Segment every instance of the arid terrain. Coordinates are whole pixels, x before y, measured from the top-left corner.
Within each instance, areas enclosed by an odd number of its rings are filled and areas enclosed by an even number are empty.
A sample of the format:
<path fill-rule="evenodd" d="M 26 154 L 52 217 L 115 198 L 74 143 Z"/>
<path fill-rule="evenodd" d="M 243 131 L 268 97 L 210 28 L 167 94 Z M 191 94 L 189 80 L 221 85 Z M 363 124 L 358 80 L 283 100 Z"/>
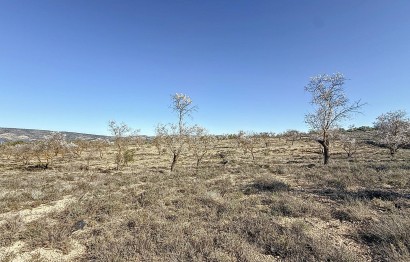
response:
<path fill-rule="evenodd" d="M 173 157 L 163 148 L 161 155 L 150 139 L 134 145 L 135 155 L 132 162 L 120 169 L 116 169 L 113 145 L 105 148 L 101 155 L 89 148 L 75 157 L 57 155 L 46 169 L 38 165 L 34 158 L 24 164 L 13 156 L 1 155 L 0 167 L 0 261 L 410 261 L 410 149 L 401 149 L 392 160 L 388 150 L 366 140 L 366 133 L 356 132 L 359 148 L 350 159 L 337 141 L 333 144 L 331 163 L 324 167 L 319 144 L 306 136 L 292 141 L 284 136 L 255 141 L 254 160 L 249 152 L 245 153 L 234 138 L 220 138 L 213 141 L 211 148 L 197 169 L 195 159 L 189 149 L 182 155 L 173 172 L 168 171 Z"/>

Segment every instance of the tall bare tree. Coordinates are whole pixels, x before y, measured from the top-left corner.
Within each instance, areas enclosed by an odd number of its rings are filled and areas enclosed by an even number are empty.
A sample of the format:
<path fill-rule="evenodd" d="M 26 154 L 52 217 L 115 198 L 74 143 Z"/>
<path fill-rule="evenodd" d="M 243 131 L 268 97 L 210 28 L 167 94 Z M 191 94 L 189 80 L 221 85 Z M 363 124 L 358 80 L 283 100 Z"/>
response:
<path fill-rule="evenodd" d="M 405 116 L 407 115 L 405 111 L 400 110 L 398 111 L 394 111 L 383 114 L 377 117 L 376 121 L 374 125 L 377 131 L 377 137 L 381 143 L 385 145 L 390 151 L 391 156 L 394 157 L 399 148 L 402 147 L 410 142 L 410 120 Z"/>
<path fill-rule="evenodd" d="M 319 132 L 320 138 L 316 140 L 323 148 L 323 157 L 325 166 L 329 162 L 331 151 L 331 145 L 330 143 L 332 131 L 344 120 L 349 117 L 353 113 L 359 112 L 360 108 L 364 105 L 360 100 L 353 103 L 350 103 L 344 92 L 344 84 L 346 79 L 340 72 L 332 75 L 328 75 L 324 74 L 313 77 L 305 88 L 305 91 L 310 92 L 312 96 L 311 104 L 315 107 L 315 111 L 306 115 L 305 120 L 312 130 Z"/>
<path fill-rule="evenodd" d="M 171 107 L 173 111 L 177 114 L 178 118 L 178 122 L 179 132 L 182 136 L 186 128 L 186 117 L 191 117 L 193 112 L 197 110 L 196 106 L 194 106 L 193 107 L 191 98 L 185 94 L 177 93 L 171 97 L 172 101 Z"/>
<path fill-rule="evenodd" d="M 184 94 L 176 93 L 171 97 L 172 101 L 171 107 L 173 111 L 177 114 L 178 120 L 178 125 L 171 124 L 165 125 L 159 124 L 156 129 L 156 134 L 158 138 L 166 144 L 172 155 L 171 171 L 173 171 L 177 162 L 178 162 L 179 158 L 186 146 L 191 130 L 186 123 L 186 117 L 191 117 L 192 113 L 196 110 L 196 107 L 192 105 L 192 101 L 190 97 Z"/>

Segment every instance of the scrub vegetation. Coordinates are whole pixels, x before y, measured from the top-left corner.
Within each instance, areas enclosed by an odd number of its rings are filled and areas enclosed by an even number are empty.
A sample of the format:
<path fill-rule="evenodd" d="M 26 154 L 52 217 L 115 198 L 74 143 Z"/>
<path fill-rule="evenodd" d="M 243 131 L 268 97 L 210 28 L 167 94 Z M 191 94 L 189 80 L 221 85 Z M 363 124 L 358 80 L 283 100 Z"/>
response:
<path fill-rule="evenodd" d="M 342 133 L 356 139 L 357 148 L 352 156 L 345 153 L 345 139 L 334 139 L 332 161 L 327 165 L 323 165 L 321 148 L 309 134 L 302 134 L 296 139 L 285 134 L 252 134 L 252 152 L 248 150 L 244 154 L 243 138 L 236 135 L 214 136 L 205 143 L 207 149 L 199 152 L 197 147 L 187 145 L 171 173 L 172 153 L 164 143 L 164 151 L 159 155 L 155 139 L 139 140 L 127 139 L 126 149 L 134 152 L 132 160 L 126 165 L 118 162 L 118 145 L 114 140 L 101 147 L 101 141 L 64 142 L 70 146 L 56 153 L 42 154 L 39 162 L 35 153 L 23 159 L 21 154 L 12 153 L 8 156 L 6 148 L 20 150 L 23 145 L 31 148 L 30 143 L 3 145 L 0 169 L 0 261 L 274 261 L 408 261 L 410 257 L 410 150 L 403 148 L 391 158 L 389 149 L 371 138 L 376 131 L 363 131 L 353 129 Z"/>
<path fill-rule="evenodd" d="M 109 121 L 109 129 L 113 136 L 108 139 L 68 139 L 63 133 L 54 133 L 40 140 L 2 143 L 0 150 L 0 261 L 356 261 L 410 261 L 410 172 L 409 121 L 403 111 L 386 113 L 376 120 L 375 127 L 340 129 L 333 123 L 320 124 L 309 133 L 290 130 L 280 134 L 244 132 L 218 136 L 209 134 L 205 128 L 189 124 L 188 118 L 196 109 L 188 95 L 177 94 L 172 97 L 172 108 L 177 114 L 176 124 L 159 124 L 155 138 L 141 136 L 124 123 Z M 317 117 L 307 117 L 315 123 L 322 115 L 329 116 L 335 112 L 342 115 L 348 113 L 343 111 L 319 109 Z M 357 102 L 353 107 L 345 107 L 349 112 L 361 105 Z"/>

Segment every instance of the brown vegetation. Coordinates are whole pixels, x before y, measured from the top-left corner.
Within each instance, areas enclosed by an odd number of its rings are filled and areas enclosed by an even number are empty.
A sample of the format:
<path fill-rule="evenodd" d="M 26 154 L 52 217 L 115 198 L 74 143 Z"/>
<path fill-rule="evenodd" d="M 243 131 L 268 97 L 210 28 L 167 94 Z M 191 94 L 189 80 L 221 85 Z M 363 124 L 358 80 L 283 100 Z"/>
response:
<path fill-rule="evenodd" d="M 255 160 L 244 154 L 234 138 L 225 137 L 211 140 L 211 145 L 197 167 L 197 154 L 188 148 L 173 172 L 169 172 L 170 158 L 157 152 L 156 143 L 149 141 L 128 145 L 128 150 L 134 150 L 134 161 L 118 170 L 115 156 L 119 153 L 115 145 L 105 145 L 101 155 L 97 145 L 88 142 L 80 156 L 58 153 L 46 170 L 33 167 L 38 161 L 33 157 L 26 163 L 5 153 L 1 156 L 0 197 L 0 261 L 9 261 L 251 261 L 408 261 L 410 257 L 410 151 L 406 149 L 399 151 L 394 160 L 390 159 L 385 149 L 365 142 L 358 133 L 348 135 L 356 140 L 357 148 L 353 159 L 347 157 L 341 140 L 334 143 L 332 164 L 321 165 L 321 154 L 315 141 L 302 137 L 291 144 L 282 139 L 270 136 L 252 147 Z"/>

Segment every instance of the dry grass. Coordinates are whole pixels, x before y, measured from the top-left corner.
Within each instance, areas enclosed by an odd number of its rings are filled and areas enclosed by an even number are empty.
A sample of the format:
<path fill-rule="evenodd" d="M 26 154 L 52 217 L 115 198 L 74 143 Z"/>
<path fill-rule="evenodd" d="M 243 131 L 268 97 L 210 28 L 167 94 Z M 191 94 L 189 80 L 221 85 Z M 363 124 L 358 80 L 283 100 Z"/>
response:
<path fill-rule="evenodd" d="M 109 151 L 103 158 L 93 157 L 88 166 L 83 159 L 70 160 L 59 159 L 48 169 L 28 169 L 10 160 L 2 159 L 0 179 L 0 261 L 244 261 L 410 261 L 410 150 L 401 150 L 395 161 L 391 161 L 384 149 L 369 145 L 362 145 L 354 160 L 347 159 L 341 148 L 336 147 L 332 165 L 323 167 L 316 143 L 305 140 L 296 141 L 292 144 L 283 139 L 274 138 L 268 149 L 261 145 L 255 148 L 255 160 L 236 146 L 235 140 L 220 140 L 215 144 L 211 153 L 196 170 L 193 156 L 184 156 L 173 174 L 169 172 L 170 156 L 166 154 L 159 155 L 155 146 L 147 143 L 136 151 L 135 162 L 119 171 L 114 170 L 113 152 Z"/>

